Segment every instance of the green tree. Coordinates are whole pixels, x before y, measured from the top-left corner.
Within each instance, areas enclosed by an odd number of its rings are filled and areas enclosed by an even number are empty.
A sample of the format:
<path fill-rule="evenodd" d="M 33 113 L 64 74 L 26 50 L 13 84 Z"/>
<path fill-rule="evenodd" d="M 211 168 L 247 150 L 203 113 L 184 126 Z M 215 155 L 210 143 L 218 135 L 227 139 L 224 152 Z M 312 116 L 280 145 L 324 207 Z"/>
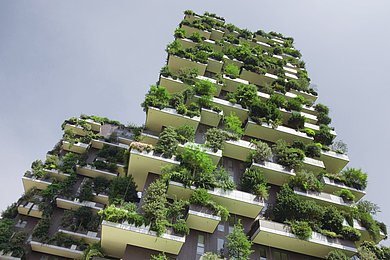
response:
<path fill-rule="evenodd" d="M 133 202 L 137 200 L 138 199 L 137 194 L 137 186 L 134 181 L 132 175 L 125 177 L 118 177 L 114 179 L 111 183 L 109 191 L 109 199 L 110 203 L 116 200 L 117 199 L 122 199 L 127 202 Z"/>
<path fill-rule="evenodd" d="M 161 153 L 162 153 L 163 156 L 167 158 L 171 158 L 176 152 L 178 144 L 178 137 L 176 132 L 174 128 L 170 126 L 167 126 L 161 133 L 158 141 L 155 147 L 155 151 Z"/>
<path fill-rule="evenodd" d="M 232 233 L 230 233 L 227 237 L 228 242 L 227 243 L 227 249 L 229 257 L 238 260 L 248 260 L 250 255 L 254 252 L 250 249 L 253 243 L 253 242 L 249 240 L 245 233 L 242 225 L 240 221 L 234 226 Z"/>
<path fill-rule="evenodd" d="M 231 133 L 237 138 L 242 138 L 240 137 L 244 134 L 244 130 L 242 127 L 242 123 L 238 116 L 237 117 L 234 113 L 230 113 L 230 115 L 224 117 L 224 130 L 225 130 Z"/>

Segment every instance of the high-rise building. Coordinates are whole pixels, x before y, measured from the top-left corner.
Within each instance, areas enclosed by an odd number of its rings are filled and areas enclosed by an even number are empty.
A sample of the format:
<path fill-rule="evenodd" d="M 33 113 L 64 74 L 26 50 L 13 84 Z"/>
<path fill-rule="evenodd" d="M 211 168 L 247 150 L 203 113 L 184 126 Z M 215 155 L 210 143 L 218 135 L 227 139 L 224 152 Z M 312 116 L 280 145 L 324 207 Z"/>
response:
<path fill-rule="evenodd" d="M 386 237 L 386 226 L 373 218 L 376 208 L 374 204 L 363 200 L 368 176 L 360 169 L 346 168 L 349 161 L 344 143 L 334 141 L 336 135 L 325 105 L 316 103 L 318 93 L 311 87 L 309 77 L 299 51 L 293 47 L 293 39 L 274 32 L 266 33 L 261 30 L 254 32 L 225 23 L 224 19 L 213 14 L 198 15 L 186 10 L 184 19 L 174 33 L 175 40 L 167 46 L 167 64 L 163 67 L 157 84 L 151 87 L 142 105 L 147 117 L 143 127 L 128 126 L 106 118 L 84 115 L 66 120 L 62 126 L 65 135 L 53 149 L 47 153 L 45 161 L 36 160 L 22 178 L 25 193 L 18 201 L 3 212 L 0 222 L 0 259 L 219 259 L 264 259 L 283 260 L 306 259 L 346 259 L 357 256 L 359 246 L 369 255 L 382 259 L 389 259 L 390 255 L 386 248 L 376 248 L 375 244 Z"/>

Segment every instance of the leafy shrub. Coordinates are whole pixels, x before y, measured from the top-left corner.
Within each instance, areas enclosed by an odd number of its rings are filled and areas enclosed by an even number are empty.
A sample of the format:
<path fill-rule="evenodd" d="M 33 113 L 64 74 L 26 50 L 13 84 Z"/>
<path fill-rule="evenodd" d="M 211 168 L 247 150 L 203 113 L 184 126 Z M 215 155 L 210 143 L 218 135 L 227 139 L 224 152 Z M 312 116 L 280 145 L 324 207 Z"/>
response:
<path fill-rule="evenodd" d="M 195 130 L 192 126 L 188 125 L 181 125 L 175 129 L 177 136 L 177 140 L 182 144 L 186 143 L 187 142 L 193 142 L 195 137 Z"/>
<path fill-rule="evenodd" d="M 217 88 L 215 84 L 207 80 L 200 80 L 195 83 L 194 89 L 196 93 L 196 94 L 200 95 L 213 96 L 216 92 Z"/>
<path fill-rule="evenodd" d="M 305 155 L 303 151 L 299 149 L 295 148 L 289 148 L 284 140 L 278 140 L 274 146 L 273 146 L 276 162 L 282 165 L 293 169 L 297 169 L 298 168 L 302 165 Z"/>
<path fill-rule="evenodd" d="M 236 66 L 232 64 L 227 64 L 224 69 L 225 74 L 230 77 L 234 79 L 239 77 L 240 73 L 240 69 Z"/>
<path fill-rule="evenodd" d="M 342 200 L 349 201 L 353 201 L 355 200 L 355 196 L 354 195 L 350 190 L 346 189 L 341 189 L 335 193 L 335 195 L 339 196 L 344 199 Z"/>
<path fill-rule="evenodd" d="M 50 225 L 50 219 L 47 217 L 43 217 L 43 218 L 39 220 L 33 231 L 32 236 L 34 238 L 41 242 L 45 242 L 49 240 L 49 235 L 48 237 Z"/>
<path fill-rule="evenodd" d="M 244 130 L 242 127 L 242 123 L 238 116 L 237 117 L 234 113 L 230 113 L 230 115 L 224 117 L 224 130 L 225 130 L 233 134 L 237 139 L 242 137 L 241 136 L 244 134 Z"/>
<path fill-rule="evenodd" d="M 118 168 L 118 167 L 116 163 L 107 162 L 99 160 L 97 160 L 93 162 L 92 165 L 93 166 L 100 170 L 106 170 L 113 173 L 117 173 L 116 172 Z"/>
<path fill-rule="evenodd" d="M 167 126 L 160 134 L 159 139 L 155 147 L 155 151 L 162 154 L 163 156 L 167 158 L 171 158 L 176 152 L 178 144 L 178 137 L 176 132 L 174 128 L 170 126 Z"/>
<path fill-rule="evenodd" d="M 211 53 L 209 57 L 218 61 L 222 61 L 224 56 L 224 53 L 223 52 L 219 52 L 213 51 L 215 52 Z"/>
<path fill-rule="evenodd" d="M 249 192 L 264 199 L 268 199 L 268 192 L 269 188 L 266 184 L 266 180 L 262 172 L 257 168 L 251 168 L 247 170 L 246 170 L 243 175 L 241 179 L 241 189 L 244 191 Z"/>
<path fill-rule="evenodd" d="M 202 37 L 201 36 L 198 32 L 195 32 L 188 38 L 194 42 L 199 43 L 202 41 Z"/>
<path fill-rule="evenodd" d="M 341 140 L 335 142 L 331 145 L 331 149 L 337 153 L 344 154 L 346 154 L 348 152 L 348 148 L 346 143 L 345 143 Z"/>
<path fill-rule="evenodd" d="M 319 143 L 314 143 L 312 144 L 308 144 L 305 148 L 305 154 L 306 156 L 311 158 L 320 157 L 321 155 L 321 151 L 322 145 Z"/>
<path fill-rule="evenodd" d="M 166 88 L 161 86 L 156 86 L 152 85 L 150 89 L 146 95 L 144 102 L 140 105 L 142 106 L 144 111 L 147 112 L 149 107 L 154 107 L 160 109 L 161 109 L 165 108 L 169 106 L 170 95 Z"/>
<path fill-rule="evenodd" d="M 293 221 L 295 222 L 290 222 L 291 228 L 293 234 L 300 239 L 305 240 L 311 238 L 312 232 L 312 230 L 308 222 L 302 221 Z"/>
<path fill-rule="evenodd" d="M 324 125 L 320 125 L 320 130 L 316 132 L 316 133 L 314 137 L 314 141 L 317 142 L 321 143 L 323 145 L 327 145 L 327 146 L 331 145 L 335 136 L 330 132 L 331 130 L 328 126 Z"/>
<path fill-rule="evenodd" d="M 186 31 L 185 30 L 181 28 L 177 28 L 174 33 L 174 37 L 177 38 L 185 38 L 186 34 Z"/>
<path fill-rule="evenodd" d="M 110 183 L 111 182 L 107 179 L 103 177 L 99 176 L 97 176 L 97 177 L 93 179 L 93 189 L 94 191 L 97 195 L 104 191 L 109 187 Z"/>
<path fill-rule="evenodd" d="M 172 227 L 175 233 L 183 235 L 188 235 L 190 232 L 190 230 L 187 225 L 185 220 L 181 219 L 172 225 Z"/>
<path fill-rule="evenodd" d="M 87 201 L 92 201 L 94 197 L 93 193 L 92 182 L 91 180 L 88 180 L 82 187 L 80 191 L 80 193 L 78 197 L 80 201 L 80 202 Z"/>
<path fill-rule="evenodd" d="M 323 186 L 322 182 L 317 179 L 315 175 L 311 172 L 305 171 L 306 170 L 302 170 L 298 172 L 297 172 L 295 176 L 291 177 L 290 181 L 290 185 L 293 187 L 297 187 L 302 190 L 305 191 L 318 191 L 318 192 L 322 190 Z"/>
<path fill-rule="evenodd" d="M 325 259 L 328 260 L 350 260 L 350 258 L 344 254 L 344 252 L 340 250 L 333 250 L 329 252 Z"/>
<path fill-rule="evenodd" d="M 281 108 L 285 108 L 286 107 L 286 103 L 287 101 L 285 97 L 281 95 L 276 94 L 272 94 L 270 97 L 269 102 L 274 103 L 277 107 Z"/>
<path fill-rule="evenodd" d="M 304 131 L 309 137 L 314 137 L 316 133 L 314 130 L 307 128 L 305 128 Z"/>
<path fill-rule="evenodd" d="M 126 155 L 126 150 L 121 148 L 110 145 L 106 145 L 106 143 L 103 147 L 97 154 L 98 157 L 101 157 L 106 159 L 106 161 L 113 163 L 123 164 L 125 163 L 127 154 Z"/>
<path fill-rule="evenodd" d="M 343 175 L 345 179 L 345 183 L 347 186 L 355 188 L 359 190 L 364 190 L 367 186 L 367 174 L 365 173 L 360 169 L 351 168 L 347 168 L 347 169 L 342 171 L 342 175 Z"/>
<path fill-rule="evenodd" d="M 318 124 L 329 125 L 331 123 L 331 119 L 327 114 L 323 113 L 318 113 L 317 118 L 317 122 Z"/>
<path fill-rule="evenodd" d="M 296 97 L 294 98 L 292 98 L 287 100 L 286 109 L 295 111 L 300 112 L 302 109 L 302 100 L 300 98 Z"/>
<path fill-rule="evenodd" d="M 288 120 L 288 125 L 297 130 L 303 129 L 305 124 L 306 118 L 299 113 L 293 112 Z"/>
<path fill-rule="evenodd" d="M 244 108 L 250 108 L 254 102 L 258 99 L 257 92 L 257 87 L 254 85 L 248 84 L 250 85 L 244 84 L 240 84 L 237 89 L 233 94 L 234 99 L 235 99 L 237 104 L 239 104 Z"/>
<path fill-rule="evenodd" d="M 343 227 L 344 216 L 343 215 L 338 209 L 333 206 L 327 206 L 329 207 L 325 207 L 323 211 L 323 215 L 321 221 L 322 225 L 321 228 L 327 230 L 332 231 L 336 233 L 340 233 Z"/>
<path fill-rule="evenodd" d="M 206 189 L 202 188 L 197 188 L 192 194 L 189 200 L 191 204 L 193 204 L 201 206 L 207 206 L 210 200 L 211 200 L 211 196 L 207 191 Z"/>
<path fill-rule="evenodd" d="M 222 149 L 223 145 L 223 141 L 225 140 L 225 136 L 223 132 L 220 129 L 216 128 L 209 128 L 206 132 L 205 136 L 206 142 L 206 147 L 212 148 L 213 152 L 217 152 L 218 150 Z"/>
<path fill-rule="evenodd" d="M 348 226 L 344 226 L 341 231 L 341 235 L 342 235 L 344 239 L 352 241 L 359 241 L 361 237 L 361 235 L 360 231 L 355 228 Z"/>
<path fill-rule="evenodd" d="M 108 197 L 109 195 L 109 201 L 112 202 L 117 199 L 122 199 L 126 202 L 134 202 L 138 199 L 137 194 L 137 186 L 134 181 L 132 176 L 130 175 L 126 177 L 118 177 L 112 180 L 110 185 L 109 192 Z"/>
<path fill-rule="evenodd" d="M 327 115 L 329 113 L 329 109 L 328 107 L 324 105 L 319 103 L 320 104 L 316 104 L 314 108 L 315 108 L 315 109 L 318 113 L 322 113 Z"/>
<path fill-rule="evenodd" d="M 280 123 L 282 116 L 281 112 L 280 111 L 276 106 L 276 104 L 263 102 L 258 99 L 256 100 L 255 100 L 250 108 L 249 116 L 256 122 L 260 122 L 264 120 L 268 123 L 269 122 L 276 124 L 276 125 Z"/>
<path fill-rule="evenodd" d="M 229 210 L 228 212 L 227 208 L 221 205 L 215 204 L 213 208 L 216 214 L 221 217 L 221 221 L 227 221 L 230 215 Z"/>
<path fill-rule="evenodd" d="M 251 159 L 258 163 L 261 162 L 270 160 L 272 156 L 272 151 L 268 144 L 259 140 L 258 141 L 254 140 L 251 140 L 252 144 L 254 145 L 256 149 L 255 150 L 251 152 Z"/>
<path fill-rule="evenodd" d="M 223 189 L 224 190 L 232 190 L 236 188 L 236 186 L 233 180 L 231 180 L 230 176 L 226 170 L 222 167 L 221 167 L 215 171 L 214 174 L 215 177 L 218 184 L 218 187 Z"/>

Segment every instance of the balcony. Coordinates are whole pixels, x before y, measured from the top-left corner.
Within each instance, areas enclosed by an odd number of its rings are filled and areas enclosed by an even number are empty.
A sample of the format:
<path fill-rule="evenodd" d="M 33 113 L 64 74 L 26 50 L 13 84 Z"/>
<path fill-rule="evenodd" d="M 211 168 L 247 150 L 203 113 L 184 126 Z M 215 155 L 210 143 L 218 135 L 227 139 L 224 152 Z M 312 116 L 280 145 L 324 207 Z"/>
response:
<path fill-rule="evenodd" d="M 347 155 L 334 152 L 335 151 L 326 151 L 322 150 L 320 158 L 324 163 L 328 172 L 336 173 L 340 172 L 349 162 L 349 158 Z"/>
<path fill-rule="evenodd" d="M 209 58 L 208 60 L 208 64 L 206 70 L 213 73 L 218 74 L 220 74 L 222 70 L 223 64 L 225 64 L 221 61 L 216 60 Z"/>
<path fill-rule="evenodd" d="M 228 77 L 230 76 L 223 75 L 223 78 L 225 82 L 223 89 L 226 91 L 232 92 L 236 92 L 239 86 L 243 84 L 246 85 L 247 85 L 250 83 L 246 80 L 241 79 L 239 78 L 235 78 L 235 79 Z"/>
<path fill-rule="evenodd" d="M 55 179 L 59 181 L 62 181 L 69 177 L 71 176 L 68 174 L 63 173 L 58 171 L 59 170 L 53 169 L 44 169 L 45 173 L 51 178 Z"/>
<path fill-rule="evenodd" d="M 99 177 L 103 177 L 107 179 L 111 180 L 117 177 L 118 175 L 118 173 L 113 173 L 108 171 L 102 170 L 100 170 L 90 165 L 86 165 L 88 166 L 76 166 L 76 172 L 81 175 L 93 178 Z"/>
<path fill-rule="evenodd" d="M 30 244 L 33 251 L 42 253 L 47 254 L 73 259 L 77 259 L 81 260 L 84 256 L 84 252 L 82 250 L 78 250 L 76 245 L 73 245 L 69 248 L 47 244 L 45 244 L 35 241 L 31 241 Z"/>
<path fill-rule="evenodd" d="M 328 206 L 332 205 L 338 208 L 343 209 L 347 209 L 351 207 L 352 203 L 350 202 L 345 201 L 340 197 L 335 195 L 322 192 L 317 192 L 307 191 L 307 192 L 294 189 L 294 193 L 303 199 L 309 200 L 313 200 L 319 204 L 326 206 Z"/>
<path fill-rule="evenodd" d="M 291 177 L 296 175 L 295 174 L 294 170 L 291 170 L 286 168 L 279 164 L 265 161 L 266 162 L 258 163 L 253 162 L 251 166 L 251 168 L 257 168 L 261 170 L 265 177 L 268 183 L 279 186 L 281 186 L 284 184 L 289 182 Z"/>
<path fill-rule="evenodd" d="M 264 75 L 260 74 L 250 71 L 244 69 L 241 71 L 240 78 L 241 78 L 248 81 L 252 84 L 254 84 L 260 86 L 265 86 L 269 85 L 278 78 L 277 76 L 269 73 L 265 73 Z"/>
<path fill-rule="evenodd" d="M 191 40 L 192 39 L 184 38 L 178 38 L 177 40 L 180 42 L 181 46 L 185 49 L 192 48 L 196 47 L 196 46 L 198 43 Z"/>
<path fill-rule="evenodd" d="M 243 161 L 247 161 L 251 152 L 255 150 L 255 147 L 249 142 L 244 140 L 238 139 L 240 140 L 225 140 L 223 143 L 223 156 Z"/>
<path fill-rule="evenodd" d="M 387 236 L 381 231 L 380 232 L 378 240 L 376 241 L 372 238 L 370 234 L 366 228 L 362 226 L 361 225 L 358 220 L 354 219 L 353 220 L 353 227 L 360 231 L 361 233 L 361 237 L 359 241 L 356 243 L 358 244 L 362 243 L 364 241 L 372 241 L 376 243 L 378 243 L 384 239 L 386 239 Z M 347 225 L 350 226 L 345 222 L 347 221 L 344 221 L 343 225 Z"/>
<path fill-rule="evenodd" d="M 325 169 L 324 163 L 322 161 L 315 159 L 307 157 L 304 157 L 303 164 L 302 168 L 308 171 L 310 171 L 314 173 L 314 174 L 318 174 Z"/>
<path fill-rule="evenodd" d="M 284 139 L 287 143 L 292 144 L 294 140 L 298 140 L 306 144 L 312 143 L 314 139 L 308 136 L 304 133 L 300 132 L 288 127 L 283 126 L 279 126 L 275 128 L 268 124 L 264 123 L 257 124 L 253 121 L 250 118 L 245 128 L 245 135 L 261 139 L 272 142 L 276 142 L 277 140 Z"/>
<path fill-rule="evenodd" d="M 356 189 L 351 187 L 349 187 L 341 183 L 336 182 L 336 181 L 324 176 L 322 179 L 322 180 L 324 184 L 324 188 L 323 190 L 324 192 L 333 194 L 338 191 L 342 189 L 345 189 L 350 190 L 355 197 L 356 201 L 360 200 L 362 197 L 366 195 L 366 192 L 361 190 Z"/>
<path fill-rule="evenodd" d="M 82 232 L 75 232 L 62 229 L 59 229 L 58 232 L 66 234 L 78 240 L 82 240 L 86 242 L 91 244 L 99 242 L 101 240 L 99 236 L 98 238 L 98 234 L 99 233 L 90 231 Z"/>
<path fill-rule="evenodd" d="M 342 250 L 346 255 L 351 256 L 357 253 L 357 249 L 353 242 L 340 239 L 332 239 L 315 232 L 313 232 L 311 237 L 307 240 L 302 240 L 296 237 L 291 231 L 289 226 L 276 222 L 259 219 L 253 223 L 249 236 L 254 243 L 282 249 L 315 257 L 324 258 L 332 250 Z"/>
<path fill-rule="evenodd" d="M 187 226 L 191 229 L 199 230 L 200 231 L 210 233 L 214 233 L 215 230 L 221 220 L 221 218 L 220 217 L 213 214 L 212 210 L 211 210 L 207 208 L 195 205 L 191 205 L 189 208 L 187 217 L 186 222 Z"/>
<path fill-rule="evenodd" d="M 214 40 L 210 39 L 207 39 L 202 42 L 204 43 L 202 44 L 207 45 L 212 47 L 214 51 L 221 52 L 223 50 L 223 46 L 219 44 L 217 44 Z"/>
<path fill-rule="evenodd" d="M 149 144 L 155 146 L 157 143 L 159 139 L 159 133 L 155 133 L 151 131 L 144 130 L 141 134 L 140 141 L 141 142 L 147 144 Z"/>
<path fill-rule="evenodd" d="M 203 108 L 201 110 L 201 117 L 200 123 L 203 124 L 214 127 L 216 127 L 218 126 L 220 121 L 223 116 L 223 111 L 219 112 L 214 111 L 209 109 Z"/>
<path fill-rule="evenodd" d="M 74 152 L 75 153 L 82 154 L 86 152 L 89 147 L 89 144 L 79 143 L 72 144 L 69 142 L 64 140 L 63 142 L 62 140 L 62 149 L 66 151 Z"/>
<path fill-rule="evenodd" d="M 25 193 L 34 188 L 35 188 L 39 190 L 45 190 L 48 186 L 52 184 L 52 180 L 48 179 L 38 179 L 33 176 L 30 174 L 24 174 L 26 175 L 22 177 L 22 181 Z"/>
<path fill-rule="evenodd" d="M 149 249 L 177 255 L 185 242 L 185 236 L 181 236 L 165 233 L 158 237 L 156 232 L 150 230 L 150 228 L 145 226 L 137 227 L 136 226 L 124 223 L 122 224 L 105 221 L 102 222 L 101 241 L 101 245 L 105 253 L 110 256 L 118 258 L 122 258 L 127 245 L 132 245 Z"/>
<path fill-rule="evenodd" d="M 293 89 L 291 89 L 290 92 L 297 95 L 303 96 L 305 99 L 310 100 L 314 102 L 317 100 L 317 96 L 314 95 L 309 93 Z"/>
<path fill-rule="evenodd" d="M 165 108 L 160 110 L 156 108 L 150 107 L 147 113 L 146 123 L 145 125 L 147 129 L 153 131 L 157 132 L 161 132 L 164 126 L 169 126 L 178 127 L 183 125 L 187 125 L 191 126 L 196 130 L 200 121 L 200 117 L 194 117 L 190 118 L 190 117 L 179 114 L 175 109 L 169 108 Z"/>
<path fill-rule="evenodd" d="M 63 198 L 56 198 L 56 201 L 57 207 L 64 209 L 71 210 L 76 210 L 81 207 L 88 207 L 94 211 L 96 213 L 103 209 L 105 207 L 102 204 L 89 201 L 85 201 L 81 202 L 77 199 L 76 198 L 72 200 L 67 199 Z"/>
<path fill-rule="evenodd" d="M 29 216 L 37 218 L 42 218 L 43 212 L 40 210 L 38 205 L 31 202 L 24 202 L 18 206 L 18 213 L 22 215 Z"/>
<path fill-rule="evenodd" d="M 192 27 L 185 25 L 181 25 L 181 28 L 186 31 L 186 36 L 190 36 L 195 32 L 200 34 L 200 36 L 205 38 L 206 39 L 210 39 L 211 33 L 212 32 L 202 30 Z"/>
<path fill-rule="evenodd" d="M 129 168 L 129 174 L 133 176 L 134 180 L 137 185 L 139 191 L 143 191 L 147 177 L 149 172 L 156 174 L 161 174 L 161 168 L 168 165 L 179 165 L 179 162 L 173 159 L 164 158 L 158 155 L 155 155 L 154 151 L 149 152 L 143 151 L 145 152 L 140 152 L 135 149 L 130 150 Z"/>
<path fill-rule="evenodd" d="M 200 63 L 189 59 L 183 58 L 173 55 L 169 55 L 168 62 L 168 66 L 169 68 L 173 73 L 177 73 L 184 68 L 197 69 L 198 71 L 198 75 L 204 75 L 205 72 L 207 67 L 207 64 Z"/>
<path fill-rule="evenodd" d="M 251 218 L 256 218 L 264 207 L 264 203 L 258 199 L 255 195 L 249 193 L 236 190 L 229 191 L 225 191 L 216 187 L 214 190 L 208 190 L 212 200 L 221 205 L 226 207 L 230 213 Z M 192 186 L 187 188 L 182 184 L 177 182 L 170 181 L 169 184 L 167 194 L 169 198 L 185 199 L 189 199 L 192 193 L 197 187 Z"/>
<path fill-rule="evenodd" d="M 4 251 L 0 251 L 0 260 L 21 260 L 21 258 L 12 256 L 13 253 L 11 252 L 12 253 L 8 253 L 6 254 L 2 252 Z"/>
<path fill-rule="evenodd" d="M 69 130 L 73 130 L 73 132 L 77 135 L 81 136 L 85 136 L 86 134 L 86 133 L 83 127 L 77 125 L 73 125 L 68 123 L 64 125 L 64 131 Z"/>
<path fill-rule="evenodd" d="M 203 151 L 208 155 L 215 165 L 219 165 L 218 164 L 222 157 L 222 150 L 217 150 L 219 151 L 215 152 L 211 149 L 200 144 L 194 143 L 189 142 L 184 144 L 185 145 L 179 144 L 178 149 L 178 151 L 180 151 L 184 150 L 185 147 L 189 147 L 190 148 L 194 146 L 199 148 L 202 152 Z"/>
<path fill-rule="evenodd" d="M 160 75 L 160 78 L 159 85 L 165 87 L 169 93 L 173 94 L 178 93 L 180 93 L 186 90 L 189 86 L 179 79 L 174 79 L 171 77 L 166 77 L 162 75 Z"/>

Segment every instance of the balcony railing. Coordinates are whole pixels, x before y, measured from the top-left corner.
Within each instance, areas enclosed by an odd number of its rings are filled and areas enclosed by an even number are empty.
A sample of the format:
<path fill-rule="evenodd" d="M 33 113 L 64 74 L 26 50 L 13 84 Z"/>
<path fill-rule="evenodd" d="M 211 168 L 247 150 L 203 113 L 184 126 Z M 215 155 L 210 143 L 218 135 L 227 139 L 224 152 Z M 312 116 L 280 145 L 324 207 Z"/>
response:
<path fill-rule="evenodd" d="M 69 142 L 64 140 L 63 142 L 62 140 L 62 149 L 64 149 L 64 150 L 76 153 L 81 154 L 85 153 L 88 148 L 89 148 L 89 144 L 79 143 L 72 144 Z"/>
<path fill-rule="evenodd" d="M 264 202 L 260 200 L 257 196 L 246 192 L 235 190 L 227 191 L 217 188 L 212 189 L 214 190 L 208 190 L 208 192 L 211 196 L 212 200 L 219 204 L 224 206 L 228 209 L 230 213 L 251 218 L 255 218 L 260 213 L 264 206 Z M 174 181 L 170 181 L 169 184 L 167 194 L 169 198 L 189 199 L 196 187 L 192 186 L 187 188 L 182 184 Z"/>
<path fill-rule="evenodd" d="M 359 200 L 364 196 L 365 196 L 366 192 L 362 190 L 360 190 L 347 186 L 342 183 L 336 182 L 336 181 L 324 176 L 323 178 L 322 176 L 322 180 L 324 184 L 324 188 L 323 191 L 327 193 L 334 193 L 342 189 L 345 189 L 350 190 L 355 197 L 357 202 Z"/>
<path fill-rule="evenodd" d="M 328 238 L 318 233 L 313 232 L 311 238 L 304 240 L 297 238 L 291 231 L 289 226 L 279 223 L 266 220 L 260 219 L 255 221 L 249 234 L 249 235 L 253 242 L 259 244 L 282 249 L 294 252 L 312 256 L 321 258 L 325 258 L 328 253 L 333 250 L 342 250 L 346 255 L 351 256 L 357 253 L 356 245 L 353 242 L 345 240 Z"/>
<path fill-rule="evenodd" d="M 308 192 L 301 191 L 297 189 L 294 189 L 294 193 L 304 199 L 310 199 L 314 200 L 320 204 L 327 206 L 331 205 L 336 206 L 336 207 L 345 209 L 350 207 L 354 203 L 346 201 L 345 201 L 340 197 L 335 195 L 322 192 L 318 192 L 306 191 Z"/>
<path fill-rule="evenodd" d="M 168 66 L 171 72 L 177 73 L 184 68 L 195 69 L 197 69 L 198 73 L 198 75 L 204 75 L 207 67 L 207 64 L 205 64 L 188 59 L 179 57 L 174 55 L 169 55 L 168 62 Z"/>
<path fill-rule="evenodd" d="M 103 220 L 102 225 L 102 234 L 101 245 L 105 253 L 110 256 L 118 258 L 122 258 L 126 249 L 126 245 L 133 245 L 135 246 L 177 255 L 185 242 L 185 236 L 180 236 L 173 234 L 165 233 L 160 236 L 157 236 L 156 232 L 150 230 L 150 226 L 145 226 L 137 227 L 133 225 L 125 223 L 115 223 Z"/>
<path fill-rule="evenodd" d="M 44 213 L 40 210 L 38 205 L 31 202 L 24 202 L 18 206 L 18 213 L 22 215 L 29 216 L 37 218 L 42 218 L 43 214 Z"/>
<path fill-rule="evenodd" d="M 320 159 L 323 161 L 326 167 L 327 171 L 334 173 L 337 173 L 341 171 L 349 162 L 349 158 L 347 155 L 334 152 L 335 151 L 326 151 L 322 150 Z"/>
<path fill-rule="evenodd" d="M 100 170 L 90 165 L 84 166 L 78 166 L 77 164 L 76 169 L 77 173 L 81 175 L 93 178 L 99 177 L 103 177 L 109 179 L 113 179 L 117 177 L 118 175 L 118 173 L 114 173 L 104 170 Z"/>
<path fill-rule="evenodd" d="M 81 202 L 77 199 L 69 200 L 71 199 L 61 198 L 56 198 L 56 201 L 57 207 L 64 209 L 71 210 L 75 210 L 81 207 L 88 207 L 94 211 L 96 213 L 104 208 L 104 205 L 99 203 L 89 201 L 85 201 Z"/>
<path fill-rule="evenodd" d="M 244 140 L 238 139 L 240 140 L 227 140 L 223 142 L 223 156 L 243 161 L 247 161 L 249 157 L 251 152 L 255 150 L 255 147 L 249 142 Z"/>
<path fill-rule="evenodd" d="M 184 150 L 184 148 L 188 148 L 195 147 L 203 151 L 208 155 L 215 165 L 219 165 L 218 164 L 222 157 L 222 150 L 217 150 L 219 151 L 215 152 L 210 148 L 204 146 L 204 145 L 196 143 L 189 142 L 182 145 L 183 144 L 179 144 L 178 149 L 180 151 Z"/>
<path fill-rule="evenodd" d="M 33 251 L 42 253 L 47 254 L 59 256 L 72 259 L 83 259 L 84 255 L 84 253 L 82 250 L 78 250 L 76 245 L 73 245 L 69 248 L 58 246 L 47 244 L 42 243 L 35 241 L 31 241 L 30 244 Z"/>
<path fill-rule="evenodd" d="M 99 242 L 101 239 L 98 235 L 98 234 L 99 233 L 90 231 L 82 232 L 75 232 L 59 228 L 58 232 L 66 234 L 76 239 L 81 240 L 81 239 L 88 243 L 92 243 L 91 244 Z"/>

